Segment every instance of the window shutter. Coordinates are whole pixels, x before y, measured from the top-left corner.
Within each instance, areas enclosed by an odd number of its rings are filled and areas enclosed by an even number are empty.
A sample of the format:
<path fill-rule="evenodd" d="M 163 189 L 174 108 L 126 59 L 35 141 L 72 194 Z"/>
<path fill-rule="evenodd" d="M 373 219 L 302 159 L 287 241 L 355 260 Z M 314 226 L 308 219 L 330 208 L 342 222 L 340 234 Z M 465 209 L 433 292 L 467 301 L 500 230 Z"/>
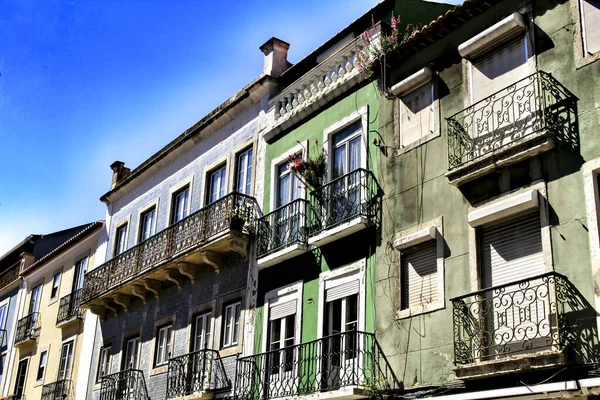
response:
<path fill-rule="evenodd" d="M 473 63 L 471 69 L 472 104 L 484 99 L 529 75 L 527 60 L 527 50 L 524 36 L 512 42 L 503 48 Z"/>
<path fill-rule="evenodd" d="M 401 145 L 406 146 L 419 140 L 423 137 L 433 132 L 434 128 L 432 87 L 433 83 L 429 82 L 428 84 L 424 85 L 417 89 L 402 97 L 400 101 L 401 115 L 401 127 L 400 125 Z"/>
<path fill-rule="evenodd" d="M 483 284 L 484 288 L 500 285 L 541 274 L 545 272 L 542 249 L 541 234 L 541 227 L 538 209 L 537 211 L 507 222 L 493 225 L 482 229 L 482 262 L 484 279 Z"/>
<path fill-rule="evenodd" d="M 275 320 L 280 319 L 287 316 L 295 314 L 297 310 L 297 299 L 287 301 L 274 303 L 270 307 L 270 311 L 269 320 Z"/>
<path fill-rule="evenodd" d="M 330 302 L 336 300 L 341 299 L 348 296 L 359 293 L 359 279 L 354 279 L 338 285 L 326 289 L 325 296 L 325 301 Z"/>
<path fill-rule="evenodd" d="M 436 241 L 430 241 L 422 245 L 420 245 L 408 250 L 402 254 L 403 276 L 402 294 L 403 308 L 415 306 L 420 306 L 436 302 L 439 297 L 438 289 L 437 250 L 437 245 Z"/>
<path fill-rule="evenodd" d="M 600 0 L 582 0 L 583 29 L 585 35 L 586 51 L 591 54 L 600 51 Z"/>

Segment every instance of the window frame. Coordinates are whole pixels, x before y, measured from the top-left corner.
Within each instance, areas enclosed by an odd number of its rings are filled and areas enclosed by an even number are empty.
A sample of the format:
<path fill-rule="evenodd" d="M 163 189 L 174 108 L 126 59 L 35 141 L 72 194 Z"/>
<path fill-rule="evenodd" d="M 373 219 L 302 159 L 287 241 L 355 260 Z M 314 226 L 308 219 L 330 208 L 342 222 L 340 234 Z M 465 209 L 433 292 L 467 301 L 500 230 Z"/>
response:
<path fill-rule="evenodd" d="M 128 239 L 129 221 L 125 221 L 118 225 L 115 229 L 115 239 L 113 245 L 113 258 L 127 251 L 128 247 Z M 123 241 L 123 249 L 121 249 L 120 233 L 124 231 L 123 236 L 124 240 Z"/>
<path fill-rule="evenodd" d="M 575 23 L 574 41 L 575 59 L 575 66 L 577 70 L 600 59 L 600 51 L 593 53 L 589 53 L 587 49 L 587 43 L 585 37 L 585 23 L 583 19 L 583 7 L 582 0 L 570 0 L 570 8 L 572 19 Z"/>
<path fill-rule="evenodd" d="M 112 344 L 106 344 L 101 346 L 99 352 L 97 369 L 96 374 L 95 384 L 100 384 L 103 377 L 109 375 L 111 370 L 111 362 L 112 354 L 111 356 Z M 104 375 L 101 375 L 103 364 L 107 367 Z M 103 354 L 107 354 L 106 355 L 105 365 L 103 362 Z"/>
<path fill-rule="evenodd" d="M 235 171 L 234 188 L 236 192 L 251 196 L 253 195 L 253 191 L 254 187 L 253 183 L 255 170 L 254 165 L 255 153 L 253 145 L 250 145 L 235 153 Z M 240 177 L 241 157 L 249 152 L 251 153 L 250 158 L 250 162 L 246 161 L 246 167 L 244 171 L 244 177 L 246 181 L 248 178 L 248 169 L 250 169 L 250 183 L 246 182 L 243 186 L 245 187 L 245 191 L 243 192 L 239 190 L 240 188 Z"/>
<path fill-rule="evenodd" d="M 295 345 L 300 344 L 301 329 L 303 289 L 303 281 L 297 281 L 297 282 L 270 291 L 265 294 L 263 310 L 263 323 L 262 346 L 263 352 L 267 352 L 269 329 L 271 303 L 272 303 L 282 298 L 296 299 L 297 304 L 295 318 L 295 329 L 296 334 L 294 340 Z"/>
<path fill-rule="evenodd" d="M 169 221 L 170 226 L 175 224 L 181 221 L 186 218 L 190 215 L 191 191 L 191 184 L 187 183 L 171 193 L 171 205 Z M 177 214 L 177 210 L 179 207 L 179 197 L 187 191 L 187 196 L 186 200 L 185 209 L 183 212 L 184 216 L 176 221 Z"/>
<path fill-rule="evenodd" d="M 205 205 L 209 205 L 217 202 L 228 194 L 228 162 L 221 162 L 207 172 L 204 180 L 208 183 L 206 186 L 205 200 Z M 223 190 L 223 195 L 212 202 L 213 177 L 218 171 L 223 171 L 219 179 L 219 183 Z M 222 178 L 225 181 L 221 181 Z"/>
<path fill-rule="evenodd" d="M 152 205 L 145 209 L 140 212 L 139 216 L 138 243 L 140 243 L 150 238 L 156 234 L 157 206 L 153 203 Z M 154 214 L 150 223 L 150 235 L 144 239 L 146 228 L 145 221 L 146 223 L 146 218 L 150 213 Z"/>
<path fill-rule="evenodd" d="M 210 340 L 214 340 L 213 335 L 214 315 L 212 309 L 208 309 L 203 311 L 194 313 L 192 314 L 191 323 L 191 329 L 190 352 L 199 351 L 205 349 L 212 349 L 212 342 L 206 341 L 198 347 L 197 345 L 198 331 L 197 333 L 198 325 L 198 318 L 208 318 L 207 325 L 207 334 Z"/>
<path fill-rule="evenodd" d="M 305 140 L 288 150 L 288 151 L 273 159 L 271 163 L 271 169 L 270 174 L 271 178 L 270 183 L 270 211 L 274 211 L 278 207 L 277 202 L 279 182 L 279 168 L 283 165 L 288 163 L 288 158 L 290 154 L 298 153 L 305 157 L 305 149 L 307 149 L 309 145 L 309 140 Z M 298 198 L 302 199 L 306 199 L 306 189 L 302 186 Z"/>
<path fill-rule="evenodd" d="M 169 359 L 171 356 L 171 351 L 173 335 L 173 323 L 167 323 L 157 327 L 155 333 L 155 345 L 153 361 L 153 368 L 163 367 L 168 364 Z M 162 343 L 161 339 L 161 335 L 163 335 L 164 343 Z M 166 332 L 164 336 L 162 332 Z M 161 345 L 162 347 L 162 353 L 161 350 Z"/>
<path fill-rule="evenodd" d="M 62 271 L 57 271 L 53 276 L 51 283 L 50 301 L 51 300 L 55 300 L 59 298 L 60 292 L 60 284 L 62 280 Z M 57 283 L 57 279 L 58 277 L 58 281 Z"/>
<path fill-rule="evenodd" d="M 242 302 L 241 298 L 237 298 L 237 299 L 224 303 L 222 308 L 221 335 L 221 349 L 225 349 L 233 347 L 240 345 L 241 322 L 242 316 Z M 236 323 L 235 318 L 234 314 L 231 326 L 231 333 L 230 337 L 227 337 L 227 326 L 229 322 L 227 319 L 227 313 L 229 309 L 234 308 L 234 312 L 236 306 L 239 306 L 239 310 L 236 314 L 237 314 L 237 323 L 238 327 L 237 332 L 237 337 L 235 341 L 234 339 L 235 327 Z"/>
<path fill-rule="evenodd" d="M 45 350 L 40 352 L 40 354 L 37 372 L 36 373 L 36 377 L 35 381 L 38 382 L 43 382 L 44 380 L 47 366 L 48 358 L 48 350 Z M 41 372 L 41 377 L 40 374 L 40 370 Z M 45 358 L 44 360 L 44 356 L 45 354 Z"/>
<path fill-rule="evenodd" d="M 597 278 L 600 277 L 600 180 L 600 157 L 587 161 L 582 168 L 584 197 L 587 215 L 587 225 L 589 242 L 592 276 Z"/>
<path fill-rule="evenodd" d="M 60 351 L 59 356 L 59 360 L 57 372 L 57 380 L 66 379 L 70 379 L 73 372 L 74 361 L 75 355 L 75 338 L 71 337 L 71 338 L 66 339 L 62 342 Z M 71 346 L 70 356 L 65 367 L 65 376 L 61 378 L 60 377 L 62 358 L 63 360 L 63 352 L 67 344 Z"/>

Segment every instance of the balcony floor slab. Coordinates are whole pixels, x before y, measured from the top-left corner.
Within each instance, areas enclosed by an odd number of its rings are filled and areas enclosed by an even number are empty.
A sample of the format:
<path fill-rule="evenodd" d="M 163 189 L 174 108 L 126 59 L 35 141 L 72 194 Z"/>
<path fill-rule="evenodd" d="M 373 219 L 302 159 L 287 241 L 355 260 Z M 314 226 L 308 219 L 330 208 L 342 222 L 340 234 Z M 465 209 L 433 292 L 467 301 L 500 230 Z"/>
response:
<path fill-rule="evenodd" d="M 258 259 L 257 261 L 258 269 L 260 270 L 293 258 L 308 251 L 308 246 L 304 244 L 300 243 L 296 243 L 280 250 Z"/>
<path fill-rule="evenodd" d="M 308 244 L 314 246 L 321 246 L 334 241 L 350 235 L 351 234 L 359 231 L 367 227 L 369 222 L 366 217 L 361 216 L 336 226 L 330 229 L 325 229 L 320 233 L 308 239 Z"/>
<path fill-rule="evenodd" d="M 215 396 L 213 391 L 200 391 L 202 392 L 197 392 L 181 397 L 182 400 L 200 400 L 211 399 Z"/>
<path fill-rule="evenodd" d="M 75 323 L 78 323 L 83 320 L 81 316 L 75 316 L 60 322 L 57 322 L 56 327 L 63 328 L 67 327 Z"/>

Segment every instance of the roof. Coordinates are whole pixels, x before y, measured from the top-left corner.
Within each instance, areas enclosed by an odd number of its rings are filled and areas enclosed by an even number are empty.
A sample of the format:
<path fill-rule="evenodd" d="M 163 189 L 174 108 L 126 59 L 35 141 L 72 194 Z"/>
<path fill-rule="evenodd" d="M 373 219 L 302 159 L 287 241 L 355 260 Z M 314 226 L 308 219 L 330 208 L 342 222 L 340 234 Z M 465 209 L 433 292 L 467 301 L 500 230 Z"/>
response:
<path fill-rule="evenodd" d="M 35 244 L 33 253 L 36 257 L 36 261 L 28 267 L 21 271 L 21 276 L 30 273 L 72 246 L 78 243 L 99 229 L 104 225 L 104 221 L 101 220 L 45 235 L 41 235 L 39 240 Z"/>
<path fill-rule="evenodd" d="M 0 270 L 7 261 L 10 267 L 11 266 L 20 259 L 20 255 L 24 252 L 31 252 L 36 240 L 42 235 L 31 234 L 24 239 L 7 252 L 0 256 Z"/>
<path fill-rule="evenodd" d="M 233 107 L 249 96 L 251 92 L 259 88 L 265 83 L 270 81 L 275 82 L 275 78 L 262 74 L 247 85 L 181 134 L 117 182 L 116 186 L 103 195 L 100 200 L 107 203 L 109 197 L 116 192 L 139 176 L 157 162 L 192 138 L 199 134 L 205 128 L 211 124 Z"/>

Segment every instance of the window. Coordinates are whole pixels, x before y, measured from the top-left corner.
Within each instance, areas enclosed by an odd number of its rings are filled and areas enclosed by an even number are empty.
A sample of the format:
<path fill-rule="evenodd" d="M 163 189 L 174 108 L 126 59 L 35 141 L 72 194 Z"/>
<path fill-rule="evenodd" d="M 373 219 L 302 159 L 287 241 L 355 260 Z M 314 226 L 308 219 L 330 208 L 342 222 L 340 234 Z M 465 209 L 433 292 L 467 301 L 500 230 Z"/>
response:
<path fill-rule="evenodd" d="M 166 325 L 168 326 L 159 327 L 156 338 L 155 359 L 155 367 L 163 365 L 167 363 L 170 356 L 171 336 L 172 329 L 172 325 Z"/>
<path fill-rule="evenodd" d="M 32 289 L 30 300 L 29 310 L 29 314 L 31 314 L 39 312 L 40 303 L 41 297 L 42 286 L 41 284 Z"/>
<path fill-rule="evenodd" d="M 138 365 L 138 357 L 140 338 L 138 337 L 134 337 L 126 340 L 125 349 L 125 355 L 122 361 L 122 370 L 131 369 L 136 369 Z"/>
<path fill-rule="evenodd" d="M 80 260 L 76 262 L 75 266 L 74 277 L 73 283 L 72 292 L 74 292 L 83 288 L 83 284 L 85 272 L 87 267 L 88 257 L 85 257 Z"/>
<path fill-rule="evenodd" d="M 237 192 L 248 195 L 251 195 L 252 164 L 253 151 L 252 147 L 237 155 L 237 167 L 236 188 Z"/>
<path fill-rule="evenodd" d="M 28 363 L 29 359 L 25 358 L 19 362 L 18 367 L 14 390 L 15 398 L 18 399 L 22 399 L 24 394 L 26 377 L 27 373 Z"/>
<path fill-rule="evenodd" d="M 6 302 L 6 303 L 0 306 L 0 329 L 2 330 L 6 329 L 6 322 L 8 307 L 8 302 Z M 6 332 L 0 332 L 0 347 L 4 346 L 5 343 L 7 339 L 6 336 L 7 336 Z"/>
<path fill-rule="evenodd" d="M 301 184 L 296 174 L 292 173 L 286 162 L 278 166 L 278 175 L 276 208 L 283 206 L 301 197 Z"/>
<path fill-rule="evenodd" d="M 209 199 L 209 203 L 212 203 L 225 196 L 226 178 L 226 166 L 222 166 L 224 167 L 219 168 L 211 173 L 210 174 Z"/>
<path fill-rule="evenodd" d="M 433 81 L 430 81 L 425 84 L 408 93 L 400 98 L 400 143 L 402 147 L 406 147 L 423 139 L 430 135 L 438 133 L 436 113 L 435 112 L 436 105 L 435 96 L 435 85 Z"/>
<path fill-rule="evenodd" d="M 128 224 L 126 223 L 116 228 L 116 238 L 115 242 L 114 257 L 126 251 L 127 247 L 127 230 Z"/>
<path fill-rule="evenodd" d="M 438 284 L 437 254 L 436 241 L 431 240 L 426 243 L 412 247 L 402 252 L 401 259 L 401 309 L 405 310 L 413 307 L 423 307 L 435 303 L 439 301 Z"/>
<path fill-rule="evenodd" d="M 51 298 L 52 299 L 56 298 L 58 295 L 59 290 L 60 278 L 61 274 L 60 273 L 56 273 L 58 274 L 55 274 L 52 281 Z"/>
<path fill-rule="evenodd" d="M 362 122 L 360 121 L 344 129 L 333 136 L 332 148 L 333 156 L 332 163 L 333 169 L 331 178 L 335 179 L 351 172 L 361 167 L 361 144 Z"/>
<path fill-rule="evenodd" d="M 40 356 L 39 366 L 37 371 L 36 380 L 39 381 L 43 379 L 44 377 L 45 368 L 46 368 L 48 352 L 47 351 L 43 351 Z"/>
<path fill-rule="evenodd" d="M 600 51 L 600 0 L 580 0 L 580 5 L 581 21 L 584 51 L 584 55 L 591 55 L 599 51 Z"/>
<path fill-rule="evenodd" d="M 236 301 L 225 306 L 223 316 L 224 316 L 223 325 L 224 323 L 222 347 L 234 346 L 238 344 L 239 334 L 239 323 L 241 311 L 241 301 Z"/>
<path fill-rule="evenodd" d="M 155 221 L 156 207 L 153 207 L 148 210 L 142 213 L 140 217 L 140 228 L 138 241 L 141 242 L 149 238 L 154 235 L 155 231 Z M 186 207 L 187 210 L 187 204 Z"/>
<path fill-rule="evenodd" d="M 62 346 L 59 365 L 58 374 L 58 380 L 70 379 L 71 373 L 72 363 L 73 349 L 74 341 L 70 341 L 63 344 Z"/>
<path fill-rule="evenodd" d="M 107 376 L 110 372 L 110 356 L 111 346 L 105 346 L 100 349 L 99 362 L 98 366 L 96 382 L 100 382 L 102 377 Z"/>
<path fill-rule="evenodd" d="M 197 315 L 196 315 L 194 319 L 192 351 L 196 351 L 201 350 L 206 348 L 210 348 L 211 322 L 212 318 L 211 316 L 212 312 L 209 312 Z"/>
<path fill-rule="evenodd" d="M 171 219 L 172 224 L 182 220 L 188 216 L 189 210 L 189 184 L 173 194 L 172 202 Z"/>

